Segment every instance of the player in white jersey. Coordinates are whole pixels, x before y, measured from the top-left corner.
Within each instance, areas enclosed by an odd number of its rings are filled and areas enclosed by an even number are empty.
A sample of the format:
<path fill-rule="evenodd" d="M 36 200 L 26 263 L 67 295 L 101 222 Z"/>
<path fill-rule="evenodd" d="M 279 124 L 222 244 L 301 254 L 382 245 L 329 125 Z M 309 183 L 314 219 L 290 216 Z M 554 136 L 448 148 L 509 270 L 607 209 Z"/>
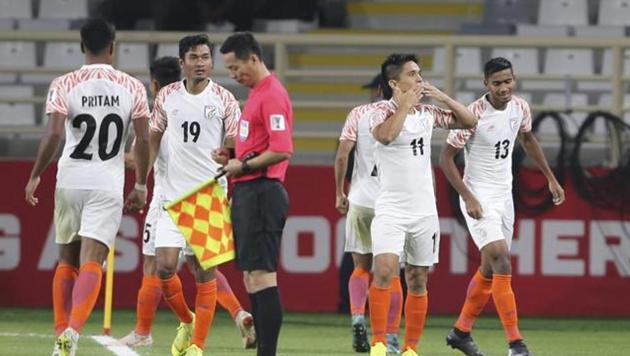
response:
<path fill-rule="evenodd" d="M 153 194 L 145 220 L 142 244 L 143 260 L 143 277 L 141 286 L 138 292 L 136 311 L 137 318 L 135 328 L 127 335 L 119 340 L 129 346 L 150 346 L 153 342 L 151 330 L 156 310 L 162 298 L 161 282 L 157 274 L 157 264 L 155 256 L 155 246 L 157 219 L 163 207 L 159 204 L 164 200 L 161 193 L 166 172 L 167 162 L 166 149 L 159 149 L 156 160 L 153 166 L 154 177 Z M 253 317 L 242 306 L 233 292 L 225 276 L 218 269 L 214 272 L 217 279 L 217 302 L 229 312 L 241 334 L 245 348 L 255 348 L 256 339 L 253 330 Z M 177 57 L 162 57 L 153 61 L 150 67 L 151 82 L 149 87 L 152 97 L 156 96 L 160 89 L 174 82 L 181 80 L 181 68 Z M 189 265 L 194 265 L 194 257 L 191 252 L 185 256 Z M 134 163 L 131 155 L 125 155 L 126 162 Z M 166 139 L 163 135 L 161 145 L 166 146 Z M 133 163 L 127 165 L 133 167 Z"/>
<path fill-rule="evenodd" d="M 131 210 L 142 209 L 146 200 L 146 184 L 148 148 L 148 124 L 149 114 L 145 88 L 140 81 L 112 67 L 115 32 L 112 26 L 103 20 L 90 19 L 81 29 L 81 47 L 85 55 L 86 64 L 79 69 L 56 78 L 51 84 L 46 105 L 46 113 L 49 118 L 47 130 L 41 141 L 36 161 L 25 189 L 26 201 L 33 206 L 39 202 L 34 194 L 43 172 L 52 159 L 65 133 L 65 144 L 58 165 L 55 199 L 55 214 L 56 242 L 60 248 L 59 262 L 53 278 L 53 299 L 56 339 L 53 355 L 74 355 L 78 346 L 79 335 L 95 304 L 100 291 L 103 263 L 118 231 L 123 208 L 124 165 L 122 143 L 131 122 L 138 140 L 134 149 L 137 160 L 135 189 L 127 202 Z"/>
<path fill-rule="evenodd" d="M 211 159 L 211 151 L 225 145 L 233 147 L 233 139 L 240 114 L 239 104 L 232 94 L 209 78 L 212 66 L 212 46 L 206 35 L 185 36 L 179 43 L 179 56 L 185 79 L 165 87 L 157 94 L 150 124 L 151 157 L 155 157 L 159 149 L 166 150 L 168 161 L 162 189 L 162 206 L 177 199 L 218 173 L 220 166 Z M 161 210 L 158 217 L 155 243 L 158 274 L 165 299 L 181 323 L 171 349 L 173 355 L 201 355 L 214 314 L 217 298 L 217 285 L 213 268 L 206 271 L 200 265 L 196 258 L 190 259 L 197 283 L 195 314 L 191 312 L 184 298 L 181 283 L 176 273 L 180 250 L 187 247 L 186 241 L 166 212 Z M 166 137 L 165 145 L 161 146 L 162 136 Z"/>
<path fill-rule="evenodd" d="M 417 355 L 415 350 L 424 326 L 428 303 L 426 286 L 429 268 L 438 261 L 439 241 L 439 228 L 433 183 L 430 148 L 433 128 L 473 128 L 477 120 L 469 110 L 430 84 L 423 81 L 417 59 L 414 55 L 391 54 L 382 65 L 381 73 L 387 84 L 384 88 L 385 99 L 394 96 L 398 99 L 379 103 L 371 118 L 372 134 L 377 142 L 374 155 L 379 183 L 379 190 L 375 203 L 375 216 L 371 228 L 374 259 L 374 279 L 369 291 L 369 303 L 373 337 L 370 355 L 386 355 L 385 325 L 390 296 L 389 291 L 391 280 L 398 270 L 400 256 L 404 253 L 406 278 L 408 290 L 405 306 L 405 340 L 401 350 L 405 356 Z M 447 106 L 449 110 L 418 103 L 422 96 L 429 96 Z"/>
<path fill-rule="evenodd" d="M 514 216 L 512 196 L 512 154 L 517 136 L 526 153 L 546 176 L 554 204 L 561 204 L 564 200 L 564 192 L 548 165 L 542 150 L 531 130 L 532 124 L 531 112 L 527 101 L 512 95 L 516 82 L 511 63 L 507 59 L 499 57 L 486 62 L 484 70 L 484 83 L 488 91 L 484 96 L 469 105 L 469 109 L 480 119 L 476 128 L 465 130 L 451 130 L 440 158 L 440 164 L 447 178 L 460 195 L 460 207 L 465 218 L 470 234 L 481 253 L 481 265 L 469 284 L 466 299 L 459 317 L 446 339 L 448 345 L 461 351 L 467 355 L 477 356 L 482 355 L 470 334 L 474 322 L 485 306 L 491 295 L 503 326 L 509 346 L 508 356 L 523 356 L 530 355 L 518 328 L 517 307 L 511 284 L 510 248 L 512 239 Z M 454 162 L 454 157 L 464 148 L 465 168 L 463 180 Z"/>
<path fill-rule="evenodd" d="M 369 343 L 367 333 L 367 324 L 364 316 L 372 264 L 372 248 L 370 228 L 374 215 L 374 201 L 378 190 L 378 186 L 373 155 L 374 151 L 375 141 L 369 129 L 369 120 L 371 113 L 378 105 L 379 101 L 355 107 L 348 115 L 341 134 L 335 162 L 336 208 L 341 214 L 347 214 L 346 223 L 346 229 L 345 252 L 351 252 L 354 265 L 354 269 L 348 281 L 348 289 L 352 319 L 353 347 L 356 352 L 369 352 Z M 399 347 L 397 337 L 399 326 L 403 295 L 399 276 L 394 276 L 391 291 L 391 301 L 389 312 L 387 330 L 387 347 L 390 354 L 398 353 Z M 354 163 L 351 182 L 347 197 L 344 188 L 349 156 L 354 148 Z M 381 97 L 380 74 L 373 81 L 377 81 L 379 97 Z"/>

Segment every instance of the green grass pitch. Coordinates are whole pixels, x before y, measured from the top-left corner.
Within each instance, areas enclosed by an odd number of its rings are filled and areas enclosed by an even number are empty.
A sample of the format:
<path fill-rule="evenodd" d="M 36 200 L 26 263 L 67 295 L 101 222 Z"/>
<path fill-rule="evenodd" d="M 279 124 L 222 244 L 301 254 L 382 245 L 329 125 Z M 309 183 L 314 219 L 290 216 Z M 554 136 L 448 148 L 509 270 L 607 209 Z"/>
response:
<path fill-rule="evenodd" d="M 611 319 L 521 318 L 520 325 L 530 350 L 537 356 L 593 356 L 615 356 L 630 355 L 630 319 Z M 325 314 L 285 313 L 278 355 L 353 355 L 348 316 L 339 314 Z M 47 309 L 30 309 L 0 308 L 0 355 L 49 355 L 52 350 L 52 312 Z M 241 349 L 240 335 L 226 312 L 219 311 L 217 315 L 206 346 L 206 355 L 255 355 L 254 351 Z M 459 354 L 445 346 L 444 338 L 455 316 L 429 316 L 420 346 L 420 355 L 442 356 Z M 496 316 L 486 316 L 478 321 L 474 333 L 475 339 L 487 356 L 506 355 L 507 351 L 502 330 Z M 177 324 L 175 318 L 168 310 L 162 309 L 157 314 L 153 331 L 154 343 L 152 347 L 135 349 L 139 355 L 170 355 L 170 346 Z M 100 356 L 114 354 L 84 335 L 99 335 L 102 330 L 102 312 L 96 311 L 85 328 L 79 347 L 78 355 Z M 132 329 L 135 321 L 135 313 L 131 310 L 114 310 L 112 336 L 116 338 L 122 337 Z"/>

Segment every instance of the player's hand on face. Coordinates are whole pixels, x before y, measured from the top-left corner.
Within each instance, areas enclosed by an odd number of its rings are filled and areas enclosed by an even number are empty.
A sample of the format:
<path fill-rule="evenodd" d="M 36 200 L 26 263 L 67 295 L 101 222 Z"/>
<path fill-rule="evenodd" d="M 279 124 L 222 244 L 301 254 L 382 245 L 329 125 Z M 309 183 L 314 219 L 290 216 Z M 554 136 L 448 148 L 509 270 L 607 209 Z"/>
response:
<path fill-rule="evenodd" d="M 141 214 L 143 213 L 143 209 L 146 203 L 147 199 L 147 192 L 142 191 L 135 189 L 133 189 L 128 196 L 124 204 L 125 208 L 125 212 L 138 212 Z"/>
<path fill-rule="evenodd" d="M 349 202 L 345 194 L 341 194 L 343 195 L 337 195 L 336 200 L 335 208 L 342 214 L 346 214 L 348 210 L 349 204 Z"/>
<path fill-rule="evenodd" d="M 226 148 L 222 147 L 222 148 L 212 150 L 211 154 L 211 158 L 217 163 L 222 166 L 224 166 L 228 163 L 229 157 L 229 150 Z"/>
<path fill-rule="evenodd" d="M 242 163 L 240 160 L 236 159 L 230 159 L 227 163 L 223 168 L 223 171 L 225 171 L 227 176 L 229 177 L 233 177 L 233 176 L 237 177 L 241 175 L 242 175 Z"/>
<path fill-rule="evenodd" d="M 427 82 L 424 82 L 424 86 L 422 94 L 426 96 L 431 97 L 440 102 L 443 102 L 449 99 L 449 96 L 447 95 L 439 89 Z"/>
<path fill-rule="evenodd" d="M 415 88 L 402 92 L 399 87 L 393 87 L 394 95 L 397 94 L 399 99 L 398 102 L 400 106 L 405 107 L 413 107 L 419 102 L 423 95 L 423 86 L 419 86 Z"/>
<path fill-rule="evenodd" d="M 464 200 L 466 207 L 467 214 L 474 219 L 479 219 L 483 217 L 483 210 L 479 201 L 478 201 L 474 196 Z"/>
<path fill-rule="evenodd" d="M 37 205 L 38 203 L 38 198 L 34 196 L 35 191 L 37 188 L 40 182 L 41 178 L 39 177 L 33 177 L 35 178 L 30 178 L 25 188 L 25 199 L 27 203 L 33 206 Z"/>
<path fill-rule="evenodd" d="M 549 182 L 549 189 L 552 195 L 552 200 L 555 205 L 559 205 L 563 203 L 565 199 L 565 193 L 563 189 L 559 183 L 554 179 L 553 181 Z"/>

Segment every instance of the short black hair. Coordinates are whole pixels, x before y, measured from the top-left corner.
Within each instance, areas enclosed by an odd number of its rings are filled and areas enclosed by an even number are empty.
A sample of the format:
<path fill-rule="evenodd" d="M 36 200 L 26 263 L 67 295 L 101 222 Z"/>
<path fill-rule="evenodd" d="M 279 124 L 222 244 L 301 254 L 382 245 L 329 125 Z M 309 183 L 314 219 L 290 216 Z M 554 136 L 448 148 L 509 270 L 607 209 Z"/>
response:
<path fill-rule="evenodd" d="M 393 91 L 389 85 L 388 82 L 393 79 L 399 79 L 404 64 L 411 61 L 417 64 L 419 64 L 418 58 L 413 54 L 396 54 L 396 53 L 388 56 L 381 66 L 381 76 L 383 83 L 382 89 L 384 99 L 389 100 L 393 95 Z"/>
<path fill-rule="evenodd" d="M 113 25 L 101 18 L 91 18 L 82 26 L 80 32 L 81 38 L 81 42 L 83 49 L 93 54 L 100 54 L 115 41 L 115 30 Z"/>
<path fill-rule="evenodd" d="M 493 74 L 497 72 L 509 69 L 513 72 L 513 68 L 511 63 L 508 59 L 501 57 L 495 57 L 486 62 L 484 66 L 484 75 L 485 79 L 489 78 Z"/>
<path fill-rule="evenodd" d="M 190 50 L 200 45 L 207 45 L 210 50 L 211 57 L 214 49 L 214 45 L 210 41 L 206 34 L 199 34 L 197 35 L 192 35 L 186 36 L 179 41 L 179 58 L 183 60 L 185 58 L 185 54 Z"/>
<path fill-rule="evenodd" d="M 262 62 L 262 48 L 251 32 L 237 32 L 228 37 L 223 43 L 219 51 L 223 54 L 234 52 L 236 58 L 242 60 L 248 59 L 254 53 Z"/>
<path fill-rule="evenodd" d="M 150 74 L 151 78 L 156 80 L 161 88 L 169 84 L 181 80 L 181 69 L 178 58 L 170 56 L 165 56 L 156 59 L 151 63 L 150 68 Z"/>

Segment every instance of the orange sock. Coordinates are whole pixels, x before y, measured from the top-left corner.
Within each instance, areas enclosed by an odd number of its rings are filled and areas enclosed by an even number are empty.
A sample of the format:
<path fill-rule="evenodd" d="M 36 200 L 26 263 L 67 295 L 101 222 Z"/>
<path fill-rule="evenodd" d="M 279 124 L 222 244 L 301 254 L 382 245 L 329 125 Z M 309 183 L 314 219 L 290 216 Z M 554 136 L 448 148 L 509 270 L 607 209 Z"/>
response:
<path fill-rule="evenodd" d="M 155 315 L 156 310 L 160 302 L 162 296 L 161 283 L 159 278 L 155 275 L 145 275 L 143 277 L 141 287 L 138 292 L 137 301 L 137 321 L 135 329 L 136 334 L 145 336 L 150 334 L 152 325 Z"/>
<path fill-rule="evenodd" d="M 205 343 L 205 341 L 212 324 L 217 300 L 217 285 L 216 278 L 210 281 L 201 283 L 197 283 L 197 289 L 195 311 L 196 316 L 191 343 L 196 345 L 203 350 Z"/>
<path fill-rule="evenodd" d="M 370 319 L 372 330 L 372 346 L 378 342 L 387 343 L 386 335 L 387 315 L 389 309 L 390 299 L 390 288 L 380 288 L 372 284 L 369 290 L 369 307 Z"/>
<path fill-rule="evenodd" d="M 355 267 L 350 277 L 348 284 L 349 297 L 351 308 L 351 315 L 365 315 L 365 305 L 368 294 L 369 282 L 370 275 L 369 271 L 359 267 Z"/>
<path fill-rule="evenodd" d="M 493 300 L 505 332 L 507 341 L 510 342 L 523 339 L 520 333 L 518 326 L 517 308 L 514 294 L 511 285 L 511 275 L 507 275 L 493 274 L 492 291 Z"/>
<path fill-rule="evenodd" d="M 409 290 L 405 304 L 405 338 L 402 350 L 407 350 L 409 347 L 415 351 L 422 334 L 426 320 L 428 305 L 428 293 L 426 292 L 422 294 L 415 294 L 410 291 Z"/>
<path fill-rule="evenodd" d="M 477 271 L 470 281 L 468 287 L 465 301 L 458 319 L 454 325 L 458 329 L 465 332 L 470 332 L 475 321 L 486 305 L 492 293 L 492 279 L 486 279 L 477 269 Z"/>
<path fill-rule="evenodd" d="M 174 274 L 170 279 L 161 280 L 161 286 L 164 296 L 164 298 L 171 309 L 177 316 L 180 321 L 186 323 L 192 323 L 192 314 L 185 300 L 181 282 L 177 274 Z"/>
<path fill-rule="evenodd" d="M 228 311 L 232 319 L 234 319 L 239 311 L 243 309 L 240 303 L 233 292 L 225 276 L 217 269 L 215 273 L 217 288 L 217 301 L 222 307 Z"/>
<path fill-rule="evenodd" d="M 54 317 L 54 326 L 56 336 L 59 336 L 68 326 L 72 303 L 72 291 L 78 274 L 78 270 L 74 266 L 60 262 L 56 267 L 52 285 L 53 285 L 52 294 Z"/>
<path fill-rule="evenodd" d="M 399 329 L 401 319 L 401 315 L 403 306 L 403 295 L 401 282 L 399 276 L 393 277 L 390 289 L 390 306 L 388 311 L 387 332 L 389 334 L 397 334 Z"/>
<path fill-rule="evenodd" d="M 99 295 L 102 277 L 102 265 L 93 261 L 88 261 L 81 266 L 72 293 L 72 307 L 70 315 L 69 327 L 80 333 L 82 328 L 92 311 Z"/>

